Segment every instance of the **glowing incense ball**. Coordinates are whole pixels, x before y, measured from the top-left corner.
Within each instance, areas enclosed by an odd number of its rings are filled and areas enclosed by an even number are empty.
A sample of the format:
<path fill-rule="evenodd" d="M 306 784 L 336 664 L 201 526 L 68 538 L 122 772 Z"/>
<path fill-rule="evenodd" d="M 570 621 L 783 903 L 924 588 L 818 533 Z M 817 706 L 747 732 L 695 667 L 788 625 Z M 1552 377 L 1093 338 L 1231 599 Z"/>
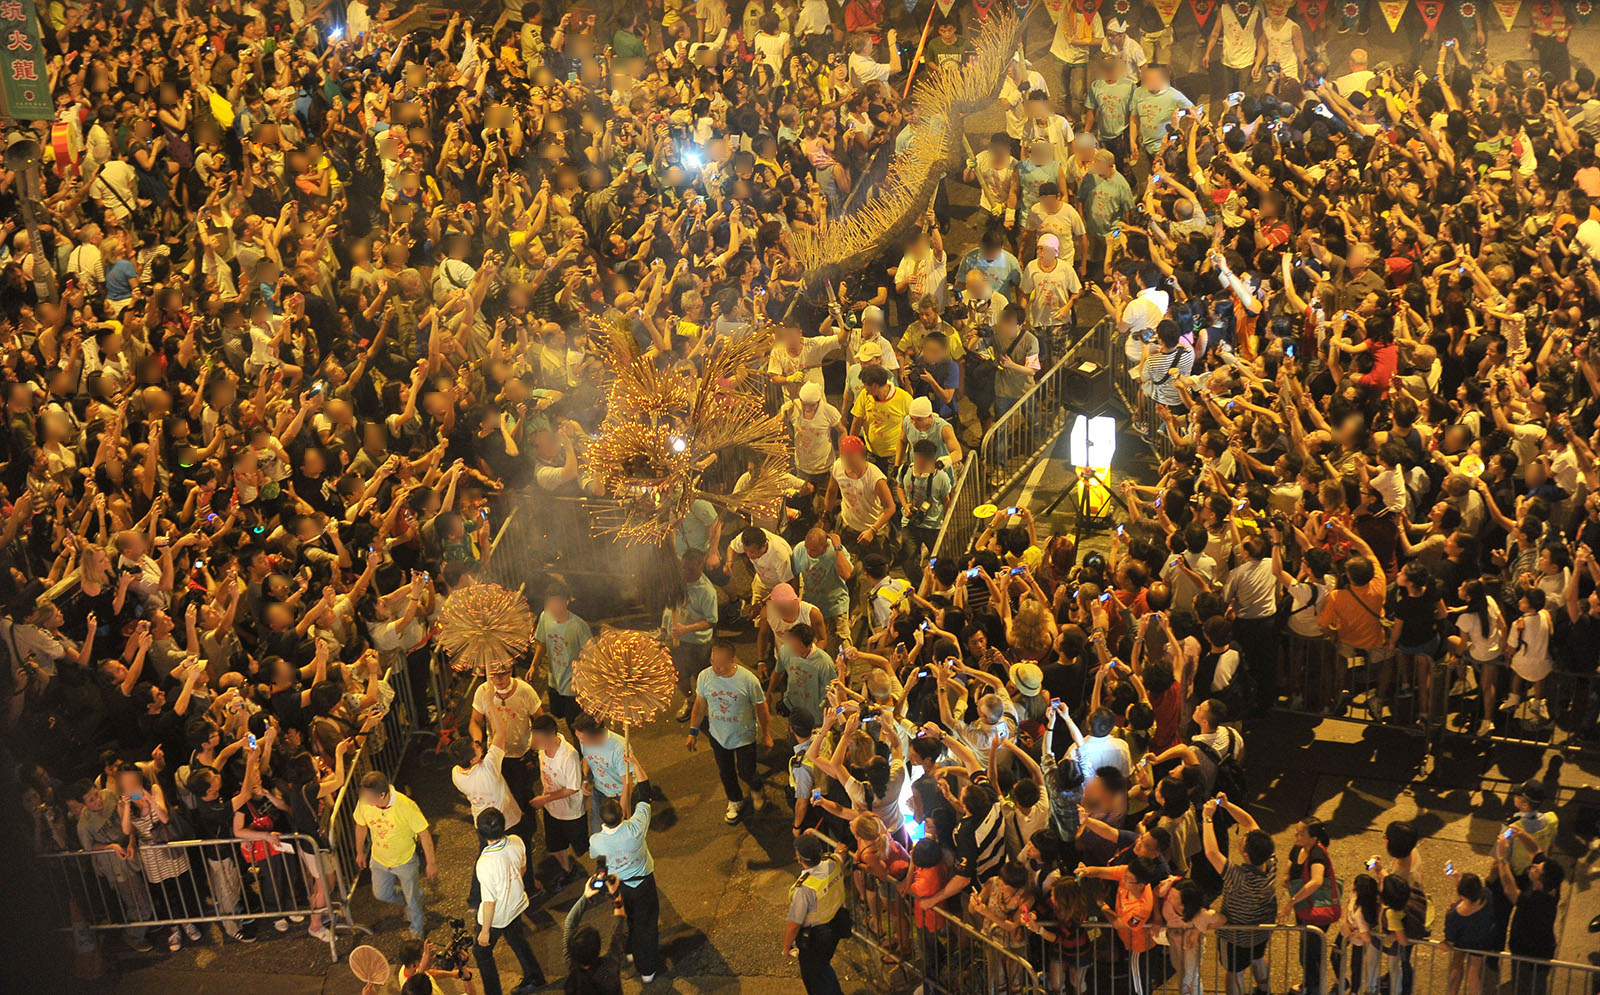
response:
<path fill-rule="evenodd" d="M 633 630 L 606 629 L 588 642 L 574 665 L 572 687 L 579 704 L 586 713 L 602 718 L 614 726 L 640 726 L 670 707 L 676 692 L 676 671 L 667 648 L 650 634 Z"/>
<path fill-rule="evenodd" d="M 454 670 L 482 675 L 492 663 L 513 661 L 527 651 L 532 641 L 534 619 L 524 595 L 490 583 L 482 583 L 460 588 L 451 594 L 442 607 L 438 642 L 448 655 Z"/>

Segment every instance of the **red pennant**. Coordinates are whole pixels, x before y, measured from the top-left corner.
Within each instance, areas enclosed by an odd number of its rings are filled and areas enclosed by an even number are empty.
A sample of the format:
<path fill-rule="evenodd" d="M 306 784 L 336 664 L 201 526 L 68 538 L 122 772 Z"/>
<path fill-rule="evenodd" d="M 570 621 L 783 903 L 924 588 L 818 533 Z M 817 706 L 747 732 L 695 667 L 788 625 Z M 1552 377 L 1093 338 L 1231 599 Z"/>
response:
<path fill-rule="evenodd" d="M 1327 10 L 1329 0 L 1299 0 L 1298 7 L 1304 19 L 1313 33 L 1317 31 L 1321 21 Z"/>
<path fill-rule="evenodd" d="M 1207 28 L 1210 20 L 1217 8 L 1217 0 L 1190 0 L 1191 10 L 1200 28 Z"/>
<path fill-rule="evenodd" d="M 1442 14 L 1444 7 L 1444 0 L 1416 0 L 1416 6 L 1425 23 L 1427 33 L 1433 32 Z"/>
<path fill-rule="evenodd" d="M 1098 13 L 1102 0 L 1076 0 L 1078 8 L 1085 17 L 1090 19 Z"/>

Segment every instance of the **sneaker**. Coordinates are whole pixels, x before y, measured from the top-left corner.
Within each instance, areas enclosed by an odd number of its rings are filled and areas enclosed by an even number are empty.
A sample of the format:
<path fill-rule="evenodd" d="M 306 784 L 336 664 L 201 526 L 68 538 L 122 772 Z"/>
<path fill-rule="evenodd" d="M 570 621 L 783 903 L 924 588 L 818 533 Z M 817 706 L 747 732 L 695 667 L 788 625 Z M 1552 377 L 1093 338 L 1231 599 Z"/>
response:
<path fill-rule="evenodd" d="M 287 918 L 292 923 L 298 924 L 305 921 L 307 918 L 303 915 L 292 915 Z"/>
<path fill-rule="evenodd" d="M 273 922 L 274 929 L 280 933 L 287 932 L 289 925 L 287 918 L 279 918 Z"/>
<path fill-rule="evenodd" d="M 1537 721 L 1546 722 L 1550 721 L 1550 715 L 1548 709 L 1546 699 L 1541 698 L 1532 700 L 1532 712 Z"/>
<path fill-rule="evenodd" d="M 641 975 L 640 979 L 642 983 L 647 984 L 652 983 L 656 976 L 655 974 L 650 974 L 646 975 Z"/>
<path fill-rule="evenodd" d="M 1512 693 L 1498 706 L 1498 711 L 1513 711 L 1520 703 L 1522 699 L 1520 694 Z"/>
<path fill-rule="evenodd" d="M 764 812 L 769 805 L 763 791 L 752 792 L 750 799 L 754 812 L 758 814 Z"/>
<path fill-rule="evenodd" d="M 543 979 L 529 979 L 525 978 L 518 986 L 510 991 L 510 995 L 530 995 L 546 985 L 547 981 Z"/>
<path fill-rule="evenodd" d="M 143 936 L 136 938 L 125 938 L 125 942 L 130 949 L 140 953 L 152 951 L 153 947 L 149 940 Z"/>
<path fill-rule="evenodd" d="M 309 936 L 321 942 L 327 942 L 331 936 L 330 931 L 327 926 L 313 928 L 308 928 L 307 932 Z"/>
<path fill-rule="evenodd" d="M 738 801 L 729 801 L 727 804 L 724 817 L 724 821 L 729 824 L 733 824 L 739 821 L 744 805 L 743 800 Z"/>
<path fill-rule="evenodd" d="M 1480 724 L 1477 730 L 1476 735 L 1481 738 L 1485 738 L 1493 734 L 1494 728 L 1493 720 L 1485 718 Z"/>
<path fill-rule="evenodd" d="M 202 934 L 196 924 L 183 924 L 183 930 L 190 940 L 198 942 L 202 939 Z"/>
<path fill-rule="evenodd" d="M 236 929 L 232 932 L 227 934 L 228 939 L 242 943 L 254 943 L 257 939 L 252 930 Z"/>
<path fill-rule="evenodd" d="M 177 927 L 173 927 L 168 938 L 168 946 L 170 952 L 176 952 L 180 950 L 182 944 L 180 931 Z"/>
<path fill-rule="evenodd" d="M 687 722 L 692 712 L 692 701 L 686 700 L 675 716 L 676 721 L 682 723 Z"/>

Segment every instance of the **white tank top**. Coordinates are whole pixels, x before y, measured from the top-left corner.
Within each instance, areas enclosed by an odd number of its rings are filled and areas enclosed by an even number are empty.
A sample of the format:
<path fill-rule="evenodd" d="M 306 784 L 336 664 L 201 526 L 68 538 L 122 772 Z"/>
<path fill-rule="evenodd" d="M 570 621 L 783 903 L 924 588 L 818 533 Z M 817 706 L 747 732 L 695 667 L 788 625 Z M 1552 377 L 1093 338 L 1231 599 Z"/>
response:
<path fill-rule="evenodd" d="M 1240 21 L 1232 5 L 1224 7 L 1222 14 L 1222 32 L 1221 41 L 1223 66 L 1233 69 L 1249 69 L 1253 65 L 1256 47 L 1255 30 L 1260 18 L 1259 8 L 1252 8 L 1247 19 Z"/>
<path fill-rule="evenodd" d="M 1277 63 L 1286 78 L 1300 80 L 1300 69 L 1296 52 L 1293 44 L 1294 22 L 1286 17 L 1280 26 L 1275 29 L 1269 20 L 1262 27 L 1267 46 L 1267 64 Z"/>

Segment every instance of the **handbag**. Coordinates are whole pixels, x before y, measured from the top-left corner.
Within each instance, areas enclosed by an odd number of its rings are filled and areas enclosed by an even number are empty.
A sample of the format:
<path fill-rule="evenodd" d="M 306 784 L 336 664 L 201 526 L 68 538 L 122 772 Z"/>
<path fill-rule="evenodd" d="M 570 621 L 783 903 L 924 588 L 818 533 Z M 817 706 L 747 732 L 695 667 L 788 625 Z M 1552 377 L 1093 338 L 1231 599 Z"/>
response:
<path fill-rule="evenodd" d="M 1302 924 L 1324 929 L 1338 921 L 1342 914 L 1342 898 L 1339 883 L 1333 872 L 1330 860 L 1327 866 L 1323 883 L 1305 899 L 1294 906 L 1297 921 Z M 1296 893 L 1307 883 L 1309 872 L 1309 860 L 1303 860 L 1299 869 L 1302 876 L 1289 880 L 1288 887 L 1290 894 Z M 1324 848 L 1318 847 L 1326 859 L 1327 853 Z"/>
<path fill-rule="evenodd" d="M 151 834 L 156 841 L 164 844 L 191 840 L 196 838 L 194 831 L 182 804 L 169 805 L 169 816 L 166 822 L 156 821 L 152 827 Z"/>

